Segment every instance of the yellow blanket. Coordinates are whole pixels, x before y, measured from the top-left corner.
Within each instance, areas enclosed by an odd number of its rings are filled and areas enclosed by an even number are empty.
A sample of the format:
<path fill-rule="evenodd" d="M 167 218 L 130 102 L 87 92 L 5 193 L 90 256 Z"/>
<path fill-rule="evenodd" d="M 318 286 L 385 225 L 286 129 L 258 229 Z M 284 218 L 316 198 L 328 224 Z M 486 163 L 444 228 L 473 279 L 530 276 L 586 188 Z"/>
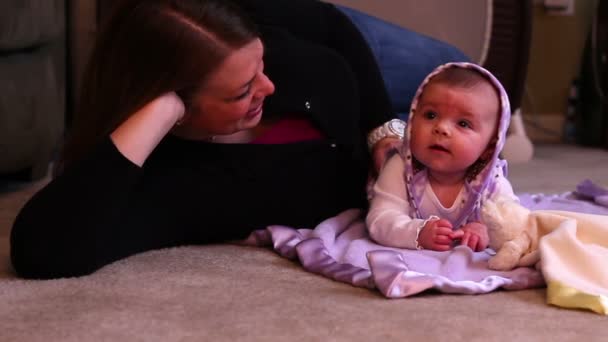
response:
<path fill-rule="evenodd" d="M 583 309 L 588 309 L 600 314 L 608 315 L 608 216 L 587 214 L 563 211 L 539 210 L 533 212 L 541 238 L 539 242 L 540 260 L 540 266 L 547 285 L 547 300 L 549 304 L 566 308 Z"/>

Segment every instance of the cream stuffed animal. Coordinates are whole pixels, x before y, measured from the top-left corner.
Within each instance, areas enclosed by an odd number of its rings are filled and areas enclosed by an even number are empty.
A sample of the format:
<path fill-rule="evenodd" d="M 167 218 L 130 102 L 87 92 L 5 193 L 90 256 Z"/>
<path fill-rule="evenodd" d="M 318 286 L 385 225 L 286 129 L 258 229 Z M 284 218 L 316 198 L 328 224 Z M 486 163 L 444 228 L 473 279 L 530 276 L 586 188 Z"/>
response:
<path fill-rule="evenodd" d="M 496 251 L 496 255 L 492 256 L 487 264 L 490 269 L 504 271 L 510 270 L 518 266 L 531 266 L 535 264 L 539 261 L 539 253 L 537 249 L 538 243 L 538 231 L 535 216 L 531 211 L 524 207 L 514 200 L 509 198 L 499 198 L 494 201 L 487 201 L 482 205 L 481 212 L 481 218 L 488 228 L 489 242 L 489 247 Z"/>

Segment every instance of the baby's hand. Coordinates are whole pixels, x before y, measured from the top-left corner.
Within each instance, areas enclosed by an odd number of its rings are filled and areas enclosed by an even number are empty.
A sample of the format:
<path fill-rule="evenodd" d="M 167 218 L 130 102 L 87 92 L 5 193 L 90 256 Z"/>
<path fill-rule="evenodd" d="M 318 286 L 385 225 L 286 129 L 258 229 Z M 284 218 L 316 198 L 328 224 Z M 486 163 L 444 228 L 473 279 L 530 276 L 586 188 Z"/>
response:
<path fill-rule="evenodd" d="M 450 236 L 453 239 L 461 239 L 461 245 L 465 245 L 477 252 L 482 251 L 488 246 L 489 242 L 489 238 L 487 230 L 487 226 L 481 223 L 477 222 L 471 222 L 462 227 L 462 228 L 451 233 Z"/>
<path fill-rule="evenodd" d="M 418 239 L 418 244 L 425 249 L 437 251 L 446 251 L 451 249 L 453 239 L 450 235 L 453 233 L 452 229 L 452 225 L 448 220 L 442 219 L 428 221 L 420 232 Z"/>

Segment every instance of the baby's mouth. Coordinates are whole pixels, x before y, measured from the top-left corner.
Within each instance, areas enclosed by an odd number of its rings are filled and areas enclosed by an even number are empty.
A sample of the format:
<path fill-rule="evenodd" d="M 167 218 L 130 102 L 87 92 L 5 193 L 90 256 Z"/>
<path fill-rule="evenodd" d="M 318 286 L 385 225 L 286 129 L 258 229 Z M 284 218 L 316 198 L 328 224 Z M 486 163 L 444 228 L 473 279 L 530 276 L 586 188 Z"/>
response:
<path fill-rule="evenodd" d="M 431 145 L 430 148 L 431 150 L 440 152 L 449 153 L 451 152 L 446 148 L 441 145 L 437 145 L 437 144 L 435 145 Z"/>

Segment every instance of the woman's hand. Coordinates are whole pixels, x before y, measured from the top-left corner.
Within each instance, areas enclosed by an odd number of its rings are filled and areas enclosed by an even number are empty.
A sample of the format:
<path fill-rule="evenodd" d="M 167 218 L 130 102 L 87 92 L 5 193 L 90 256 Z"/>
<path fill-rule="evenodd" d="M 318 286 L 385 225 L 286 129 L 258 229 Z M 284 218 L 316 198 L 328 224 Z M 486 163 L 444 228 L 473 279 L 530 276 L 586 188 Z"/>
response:
<path fill-rule="evenodd" d="M 442 219 L 435 219 L 427 222 L 424 227 L 420 232 L 418 238 L 418 245 L 425 249 L 437 251 L 447 251 L 451 249 L 453 239 L 451 236 L 452 232 L 452 225 L 448 220 Z"/>
<path fill-rule="evenodd" d="M 402 143 L 402 139 L 394 137 L 386 137 L 379 141 L 372 147 L 373 168 L 372 172 L 375 179 L 386 161 L 388 156 L 393 152 L 396 152 L 400 147 Z"/>
<path fill-rule="evenodd" d="M 478 252 L 482 251 L 488 247 L 489 241 L 489 236 L 487 230 L 487 226 L 481 223 L 477 222 L 470 222 L 464 226 L 460 229 L 455 231 L 450 235 L 452 239 L 461 239 L 461 245 L 465 245 L 472 249 L 473 251 Z"/>
<path fill-rule="evenodd" d="M 146 159 L 162 139 L 179 120 L 183 119 L 185 112 L 185 106 L 183 102 L 175 92 L 168 92 L 158 97 L 147 104 L 142 108 L 127 118 L 110 136 L 113 142 L 117 148 L 125 157 L 138 166 L 142 166 Z"/>

